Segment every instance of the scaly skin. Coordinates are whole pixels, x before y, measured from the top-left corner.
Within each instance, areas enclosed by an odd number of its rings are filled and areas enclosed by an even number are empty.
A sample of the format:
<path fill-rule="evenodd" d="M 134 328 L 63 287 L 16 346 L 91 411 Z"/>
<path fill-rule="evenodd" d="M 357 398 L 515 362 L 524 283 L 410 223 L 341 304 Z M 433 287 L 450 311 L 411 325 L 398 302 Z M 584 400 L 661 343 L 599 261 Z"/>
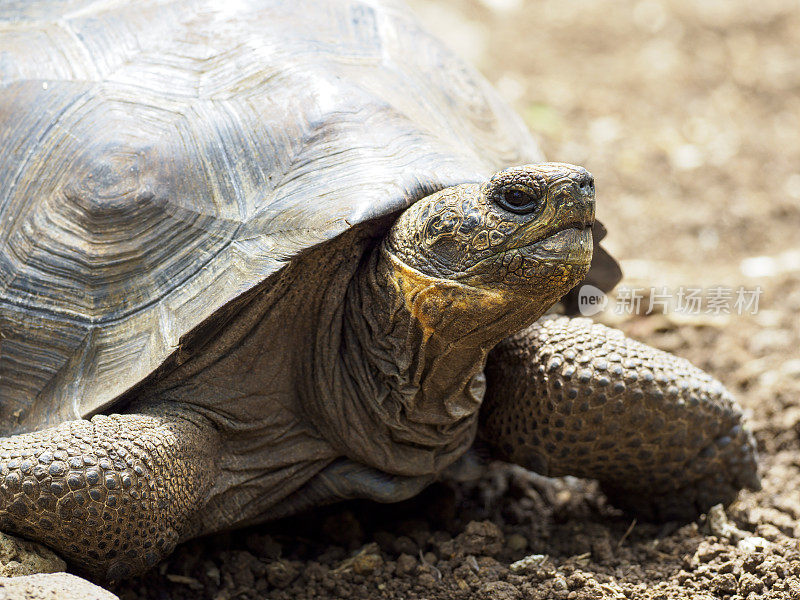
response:
<path fill-rule="evenodd" d="M 46 544 L 89 574 L 109 579 L 117 579 L 152 567 L 191 531 L 193 520 L 215 477 L 215 457 L 219 450 L 214 430 L 203 424 L 198 416 L 175 410 L 157 409 L 144 414 L 96 416 L 92 419 L 66 422 L 47 430 L 0 439 L 0 528 Z"/>
<path fill-rule="evenodd" d="M 714 504 L 730 502 L 741 487 L 759 488 L 754 439 L 743 426 L 742 411 L 724 387 L 717 381 L 687 361 L 625 337 L 621 332 L 581 318 L 547 317 L 501 343 L 490 353 L 486 369 L 487 391 L 481 411 L 480 437 L 503 459 L 550 476 L 571 475 L 598 479 L 613 503 L 651 520 L 689 520 Z"/>

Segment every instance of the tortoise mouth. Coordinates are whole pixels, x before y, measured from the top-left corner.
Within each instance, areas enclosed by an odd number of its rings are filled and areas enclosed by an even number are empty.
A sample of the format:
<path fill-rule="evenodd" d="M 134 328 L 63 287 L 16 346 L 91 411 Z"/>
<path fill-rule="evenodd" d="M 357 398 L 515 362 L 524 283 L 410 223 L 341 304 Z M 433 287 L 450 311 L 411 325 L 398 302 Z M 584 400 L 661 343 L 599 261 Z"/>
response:
<path fill-rule="evenodd" d="M 525 239 L 525 243 L 508 250 L 512 251 L 516 250 L 530 256 L 547 257 L 554 259 L 568 255 L 574 249 L 580 256 L 587 247 L 590 251 L 592 247 L 592 228 L 595 220 L 592 215 L 581 216 L 577 215 L 567 221 L 558 224 L 543 236 L 531 241 Z"/>
<path fill-rule="evenodd" d="M 594 220 L 593 216 L 587 216 L 583 217 L 576 217 L 565 223 L 561 227 L 558 231 L 566 230 L 570 228 L 575 229 L 579 231 L 589 229 L 590 231 L 594 224 Z"/>
<path fill-rule="evenodd" d="M 549 235 L 535 242 L 516 248 L 520 253 L 529 258 L 549 262 L 557 262 L 567 264 L 587 264 L 591 261 L 592 249 L 592 222 L 576 222 L 565 224 Z"/>
<path fill-rule="evenodd" d="M 473 266 L 463 276 L 455 278 L 461 283 L 477 288 L 513 291 L 530 290 L 532 285 L 539 292 L 557 288 L 562 295 L 572 286 L 565 283 L 571 281 L 578 282 L 587 272 L 592 259 L 593 241 L 591 225 L 587 222 L 586 226 L 575 227 L 570 224 L 566 224 L 546 237 L 496 253 Z"/>

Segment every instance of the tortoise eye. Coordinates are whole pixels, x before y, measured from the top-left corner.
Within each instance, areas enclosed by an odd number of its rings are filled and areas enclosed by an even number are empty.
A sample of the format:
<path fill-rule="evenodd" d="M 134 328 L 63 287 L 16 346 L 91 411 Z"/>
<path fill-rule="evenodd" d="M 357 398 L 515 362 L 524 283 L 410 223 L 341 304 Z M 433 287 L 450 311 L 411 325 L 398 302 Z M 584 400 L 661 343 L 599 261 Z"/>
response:
<path fill-rule="evenodd" d="M 515 213 L 522 214 L 532 213 L 539 209 L 543 195 L 541 190 L 524 187 L 510 187 L 502 190 L 498 196 L 497 201 L 500 206 L 505 209 Z"/>

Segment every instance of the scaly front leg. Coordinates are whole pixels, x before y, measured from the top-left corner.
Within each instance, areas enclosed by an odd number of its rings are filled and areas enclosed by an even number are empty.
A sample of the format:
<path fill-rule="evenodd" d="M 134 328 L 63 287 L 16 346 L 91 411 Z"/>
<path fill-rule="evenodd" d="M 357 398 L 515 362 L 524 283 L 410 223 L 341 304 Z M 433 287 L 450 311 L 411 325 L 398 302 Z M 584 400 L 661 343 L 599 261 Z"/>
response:
<path fill-rule="evenodd" d="M 110 579 L 116 579 L 143 571 L 158 562 L 191 530 L 194 515 L 205 500 L 216 473 L 215 460 L 219 442 L 216 432 L 202 417 L 190 411 L 166 407 L 143 414 L 96 416 L 91 420 L 70 421 L 49 429 L 0 439 L 0 529 L 44 543 L 88 573 Z"/>
<path fill-rule="evenodd" d="M 550 476 L 572 475 L 598 479 L 612 503 L 647 518 L 662 520 L 688 520 L 715 504 L 731 502 L 740 488 L 760 489 L 753 436 L 744 426 L 741 410 L 722 384 L 687 361 L 625 337 L 623 333 L 581 318 L 547 317 L 506 340 L 490 353 L 486 369 L 487 391 L 481 411 L 480 436 L 498 457 Z"/>

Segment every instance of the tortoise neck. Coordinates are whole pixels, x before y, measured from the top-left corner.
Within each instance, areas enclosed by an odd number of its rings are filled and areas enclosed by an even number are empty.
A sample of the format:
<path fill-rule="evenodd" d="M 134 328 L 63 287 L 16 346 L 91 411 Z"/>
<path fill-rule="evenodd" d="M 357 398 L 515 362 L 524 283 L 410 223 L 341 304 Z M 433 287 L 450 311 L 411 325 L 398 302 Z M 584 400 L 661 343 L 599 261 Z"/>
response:
<path fill-rule="evenodd" d="M 439 472 L 459 457 L 472 444 L 477 426 L 477 415 L 485 389 L 483 369 L 488 351 L 510 332 L 499 299 L 492 294 L 448 281 L 427 276 L 403 264 L 381 244 L 371 251 L 359 268 L 347 291 L 342 317 L 342 331 L 338 341 L 337 378 L 341 389 L 331 391 L 343 395 L 344 406 L 359 408 L 348 410 L 346 418 L 341 407 L 319 406 L 326 412 L 322 429 L 337 429 L 332 434 L 340 440 L 344 451 L 352 458 L 393 473 L 421 475 Z M 330 381 L 330 377 L 317 377 L 317 381 Z"/>

